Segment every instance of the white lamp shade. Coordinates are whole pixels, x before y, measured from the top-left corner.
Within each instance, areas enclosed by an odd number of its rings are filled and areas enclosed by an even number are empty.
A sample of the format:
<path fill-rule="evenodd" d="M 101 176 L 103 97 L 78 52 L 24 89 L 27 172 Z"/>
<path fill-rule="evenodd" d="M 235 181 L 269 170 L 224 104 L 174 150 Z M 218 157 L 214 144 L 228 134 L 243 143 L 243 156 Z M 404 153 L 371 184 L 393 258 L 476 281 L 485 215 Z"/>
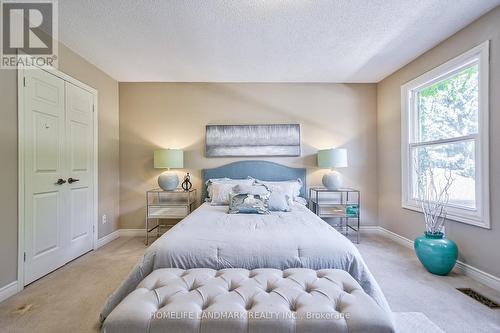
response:
<path fill-rule="evenodd" d="M 154 151 L 154 168 L 166 169 L 175 168 L 183 168 L 183 151 L 179 149 L 162 149 Z"/>
<path fill-rule="evenodd" d="M 319 168 L 339 168 L 348 166 L 347 157 L 347 149 L 341 148 L 333 148 L 329 149 L 319 150 L 317 156 L 317 160 Z"/>

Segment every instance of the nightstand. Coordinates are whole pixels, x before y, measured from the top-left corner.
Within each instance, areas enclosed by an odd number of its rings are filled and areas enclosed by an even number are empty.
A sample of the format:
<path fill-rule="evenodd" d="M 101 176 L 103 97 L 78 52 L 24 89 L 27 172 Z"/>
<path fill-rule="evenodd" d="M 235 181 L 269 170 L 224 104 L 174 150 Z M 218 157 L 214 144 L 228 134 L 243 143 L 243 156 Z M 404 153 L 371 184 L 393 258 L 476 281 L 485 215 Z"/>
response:
<path fill-rule="evenodd" d="M 196 189 L 193 189 L 186 191 L 182 189 L 178 189 L 171 191 L 165 191 L 161 189 L 154 189 L 146 192 L 146 245 L 149 245 L 149 238 L 150 233 L 156 230 L 156 236 L 160 237 L 160 227 L 170 227 L 174 225 L 163 224 L 159 221 L 162 219 L 181 219 L 187 216 L 194 208 L 196 193 Z M 155 221 L 155 224 L 151 225 L 150 221 Z"/>
<path fill-rule="evenodd" d="M 317 215 L 322 218 L 336 218 L 340 219 L 342 229 L 345 224 L 345 235 L 348 236 L 349 229 L 350 229 L 356 232 L 356 242 L 359 243 L 360 219 L 360 191 L 355 189 L 348 188 L 344 188 L 336 190 L 332 190 L 322 187 L 311 187 L 309 190 L 309 208 Z M 349 223 L 354 220 L 355 225 Z"/>

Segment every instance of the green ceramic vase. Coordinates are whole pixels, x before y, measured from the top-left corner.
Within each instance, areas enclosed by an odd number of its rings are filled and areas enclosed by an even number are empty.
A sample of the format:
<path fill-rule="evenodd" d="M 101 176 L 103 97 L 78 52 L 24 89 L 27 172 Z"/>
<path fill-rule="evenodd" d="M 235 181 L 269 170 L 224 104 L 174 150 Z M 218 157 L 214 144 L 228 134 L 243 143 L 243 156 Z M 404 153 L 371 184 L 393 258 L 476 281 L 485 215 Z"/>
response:
<path fill-rule="evenodd" d="M 416 238 L 414 244 L 415 251 L 418 258 L 425 268 L 431 273 L 439 275 L 447 275 L 453 268 L 456 262 L 458 255 L 458 249 L 456 243 L 449 239 L 445 238 L 443 233 L 438 233 L 434 234 L 425 232 L 423 236 Z"/>

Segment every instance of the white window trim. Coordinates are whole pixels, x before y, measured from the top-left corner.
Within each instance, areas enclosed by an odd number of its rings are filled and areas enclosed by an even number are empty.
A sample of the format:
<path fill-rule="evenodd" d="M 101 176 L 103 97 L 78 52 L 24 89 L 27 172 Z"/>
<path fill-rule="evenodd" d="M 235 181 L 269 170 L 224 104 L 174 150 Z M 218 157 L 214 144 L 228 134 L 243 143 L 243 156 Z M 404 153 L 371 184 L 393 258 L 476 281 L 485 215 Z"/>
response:
<path fill-rule="evenodd" d="M 448 220 L 452 220 L 489 229 L 491 228 L 490 219 L 489 163 L 489 40 L 481 44 L 412 80 L 401 87 L 401 128 L 402 184 L 402 208 L 422 212 L 420 204 L 417 200 L 412 200 L 410 192 L 410 183 L 411 179 L 410 170 L 410 116 L 413 91 L 440 80 L 477 60 L 479 67 L 479 105 L 478 134 L 476 140 L 476 188 L 476 209 L 457 208 L 450 205 L 448 212 Z M 448 140 L 439 140 L 435 143 L 441 141 L 445 142 Z"/>

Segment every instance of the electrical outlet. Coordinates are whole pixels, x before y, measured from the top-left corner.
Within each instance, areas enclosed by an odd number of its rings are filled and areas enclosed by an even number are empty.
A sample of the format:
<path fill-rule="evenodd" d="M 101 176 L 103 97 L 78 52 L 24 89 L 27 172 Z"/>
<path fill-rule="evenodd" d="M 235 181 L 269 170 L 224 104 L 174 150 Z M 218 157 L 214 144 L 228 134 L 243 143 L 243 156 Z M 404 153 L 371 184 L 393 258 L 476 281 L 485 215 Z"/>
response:
<path fill-rule="evenodd" d="M 102 224 L 106 224 L 107 222 L 107 215 L 105 214 L 103 215 L 102 216 Z"/>

